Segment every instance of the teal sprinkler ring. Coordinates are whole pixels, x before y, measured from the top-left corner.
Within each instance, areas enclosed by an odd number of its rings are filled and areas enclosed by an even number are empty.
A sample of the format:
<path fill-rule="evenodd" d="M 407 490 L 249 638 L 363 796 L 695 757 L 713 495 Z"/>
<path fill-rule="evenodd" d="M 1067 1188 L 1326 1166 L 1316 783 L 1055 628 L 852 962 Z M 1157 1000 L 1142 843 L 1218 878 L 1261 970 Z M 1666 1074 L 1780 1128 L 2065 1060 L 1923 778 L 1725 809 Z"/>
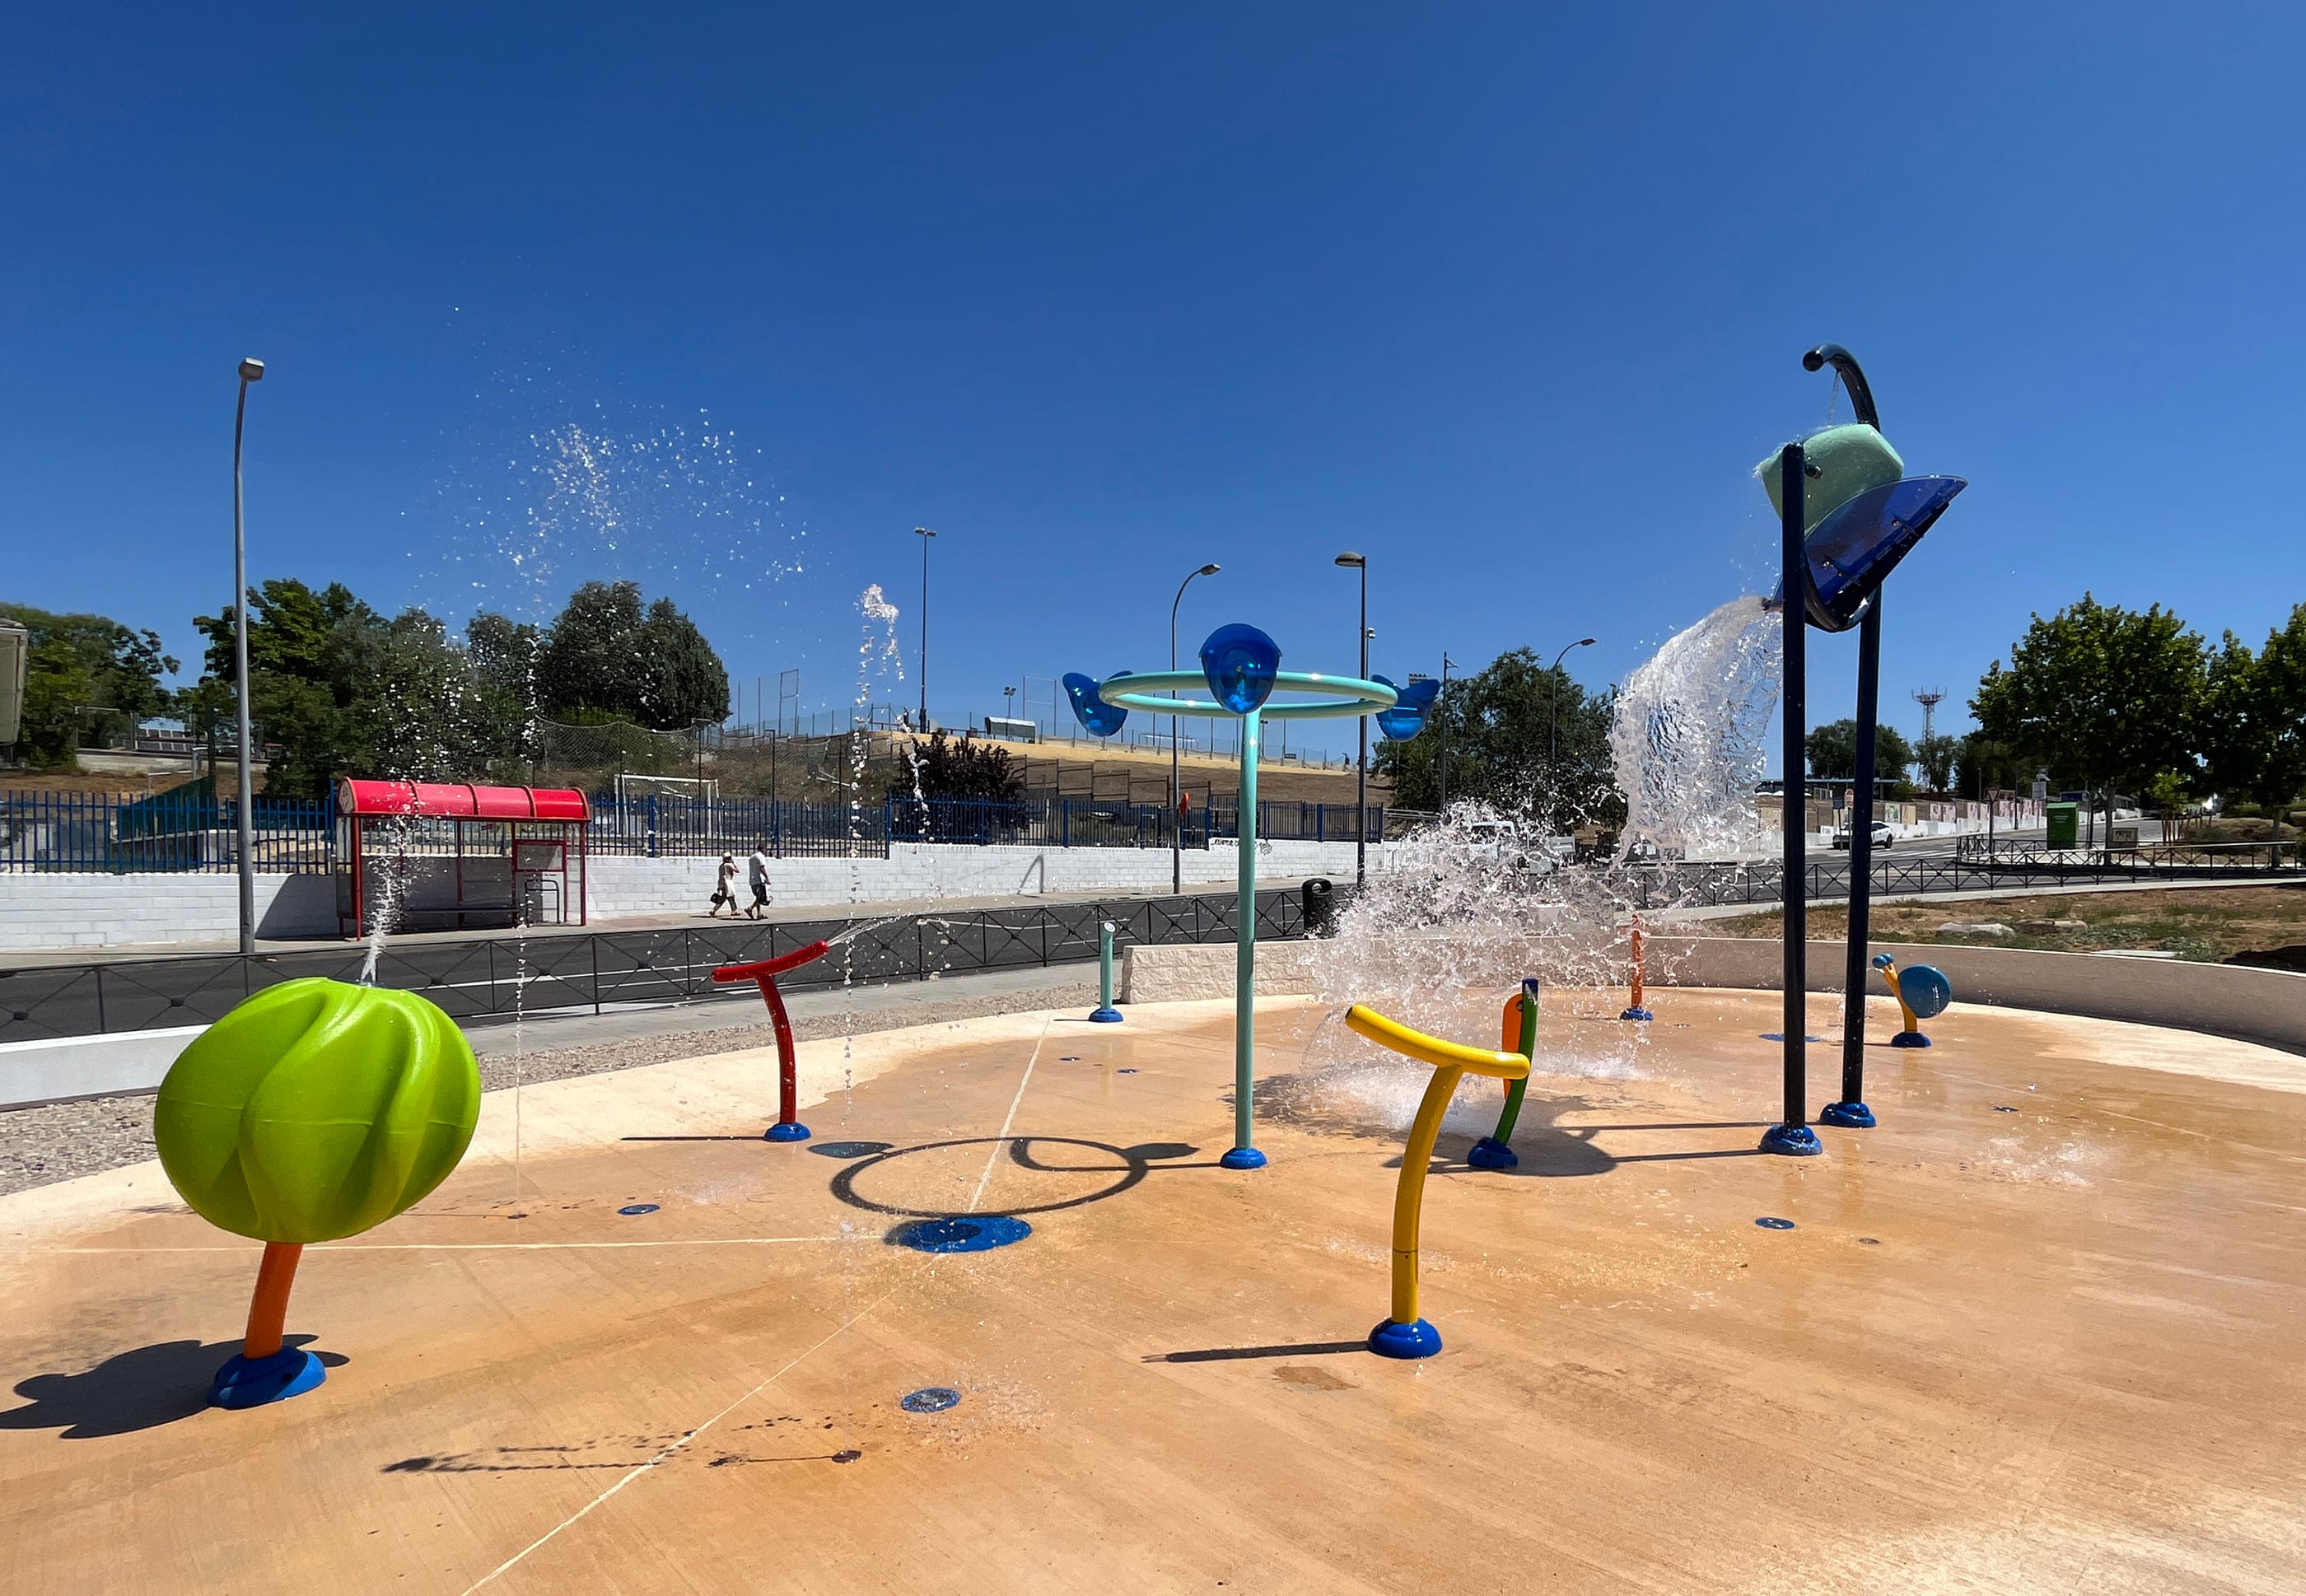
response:
<path fill-rule="evenodd" d="M 1398 724 L 1404 708 L 1422 715 L 1423 704 L 1383 680 L 1279 670 L 1280 647 L 1260 629 L 1239 622 L 1219 627 L 1201 645 L 1202 671 L 1117 672 L 1101 682 L 1078 672 L 1062 680 L 1082 726 L 1101 738 L 1119 733 L 1131 710 L 1181 716 L 1232 716 L 1243 721 L 1238 832 L 1235 1036 L 1235 1145 L 1219 1159 L 1222 1166 L 1237 1171 L 1262 1167 L 1268 1159 L 1253 1144 L 1254 987 L 1256 917 L 1257 781 L 1259 731 L 1263 721 L 1388 716 Z M 1276 691 L 1302 696 L 1294 702 L 1268 703 Z M 1205 687 L 1214 702 L 1182 696 Z"/>

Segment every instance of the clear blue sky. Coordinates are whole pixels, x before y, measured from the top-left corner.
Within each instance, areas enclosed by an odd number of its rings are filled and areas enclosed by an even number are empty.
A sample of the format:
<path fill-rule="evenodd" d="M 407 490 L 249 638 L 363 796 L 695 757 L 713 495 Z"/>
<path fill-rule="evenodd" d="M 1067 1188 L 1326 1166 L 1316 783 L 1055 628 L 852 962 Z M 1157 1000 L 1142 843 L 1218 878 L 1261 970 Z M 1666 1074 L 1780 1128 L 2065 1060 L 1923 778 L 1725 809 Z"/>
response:
<path fill-rule="evenodd" d="M 938 528 L 930 696 L 942 713 L 998 707 L 1004 680 L 1158 664 L 1175 581 L 1204 559 L 1226 566 L 1188 598 L 1185 645 L 1226 619 L 1265 626 L 1295 669 L 1350 662 L 1353 592 L 1338 549 L 1371 555 L 1377 669 L 1394 675 L 1598 635 L 1576 667 L 1599 684 L 1728 595 L 1767 584 L 1775 533 L 1749 467 L 1825 413 L 1829 387 L 1797 357 L 1829 337 L 1860 355 L 1908 465 L 1973 482 L 1892 587 L 1883 679 L 1891 718 L 1918 730 L 1911 687 L 1967 691 L 2027 621 L 2090 590 L 2259 639 L 2306 591 L 2292 465 L 2301 431 L 2306 25 L 2293 7 L 1746 7 L 645 8 L 36 8 L 12 23 L 0 102 L 4 596 L 156 627 L 190 662 L 192 614 L 227 596 L 232 370 L 249 353 L 272 368 L 253 397 L 249 473 L 253 572 L 345 581 L 380 607 L 536 606 L 579 576 L 633 574 L 693 609 L 740 678 L 799 665 L 812 702 L 853 690 L 860 587 L 887 585 L 911 656 L 921 522 Z M 675 481 L 624 495 L 615 539 L 575 533 L 541 578 L 516 570 L 537 445 L 572 422 L 611 439 L 678 434 Z M 1815 718 L 1847 713 L 1853 643 L 1813 647 Z"/>

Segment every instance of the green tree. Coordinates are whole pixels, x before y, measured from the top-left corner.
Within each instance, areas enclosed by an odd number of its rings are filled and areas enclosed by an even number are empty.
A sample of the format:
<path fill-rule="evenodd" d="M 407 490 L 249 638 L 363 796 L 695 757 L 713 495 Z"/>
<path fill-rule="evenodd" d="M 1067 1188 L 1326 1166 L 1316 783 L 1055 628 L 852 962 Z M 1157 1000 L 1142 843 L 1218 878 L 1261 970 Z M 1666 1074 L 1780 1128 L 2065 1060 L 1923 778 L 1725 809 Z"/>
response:
<path fill-rule="evenodd" d="M 730 713 L 730 687 L 726 667 L 695 623 L 668 598 L 661 597 L 650 605 L 639 638 L 645 664 L 640 713 L 642 722 L 659 730 L 674 730 L 722 721 Z"/>
<path fill-rule="evenodd" d="M 537 672 L 542 637 L 536 627 L 487 611 L 474 616 L 466 625 L 465 647 L 474 679 L 474 714 L 491 731 L 486 741 L 495 768 L 490 772 L 508 781 L 525 781 L 525 770 L 539 757 Z"/>
<path fill-rule="evenodd" d="M 381 617 L 339 583 L 316 592 L 296 578 L 273 578 L 252 589 L 248 596 L 251 717 L 255 738 L 281 751 L 267 771 L 265 791 L 286 796 L 317 797 L 336 774 L 381 774 L 363 736 L 373 724 L 353 713 L 356 702 L 373 694 L 380 649 Z M 214 615 L 195 617 L 194 625 L 208 640 L 205 676 L 192 704 L 203 723 L 227 728 L 234 724 L 235 612 L 227 605 Z"/>
<path fill-rule="evenodd" d="M 105 738 L 132 730 L 137 723 L 172 706 L 173 696 L 160 679 L 179 670 L 178 661 L 164 653 L 157 632 L 132 629 L 107 617 L 83 613 L 55 613 L 27 605 L 0 602 L 0 616 L 25 627 L 30 634 L 25 699 L 19 745 L 29 762 L 45 768 L 75 768 L 77 747 L 89 737 Z"/>
<path fill-rule="evenodd" d="M 1417 737 L 1379 742 L 1372 768 L 1393 781 L 1395 803 L 1412 810 L 1438 809 L 1441 797 L 1440 760 L 1444 741 L 1448 751 L 1448 796 L 1450 801 L 1478 800 L 1505 811 L 1528 810 L 1552 831 L 1566 832 L 1586 822 L 1621 824 L 1626 803 L 1616 787 L 1609 740 L 1614 694 L 1588 695 L 1565 670 L 1549 668 L 1527 647 L 1503 653 L 1478 674 L 1452 681 Z"/>
<path fill-rule="evenodd" d="M 1960 745 L 1951 735 L 1932 732 L 1914 743 L 1914 764 L 1920 769 L 1925 788 L 1932 793 L 1943 793 L 1952 789 Z"/>
<path fill-rule="evenodd" d="M 2018 790 L 2028 786 L 2031 773 L 2021 769 L 2016 755 L 2007 746 L 1985 736 L 1982 732 L 1973 731 L 1960 739 L 1956 757 L 1955 789 L 1966 797 L 1980 800 L 1988 789 Z"/>
<path fill-rule="evenodd" d="M 636 582 L 586 583 L 576 591 L 543 641 L 536 665 L 542 708 L 559 719 L 583 710 L 619 715 L 655 730 L 681 730 L 725 719 L 730 710 L 729 680 L 722 662 L 692 621 L 665 597 L 644 608 Z"/>
<path fill-rule="evenodd" d="M 1857 721 L 1850 717 L 1815 727 L 1805 738 L 1805 753 L 1813 777 L 1848 780 L 1854 779 L 1857 761 Z M 1876 724 L 1876 779 L 1901 783 L 1906 781 L 1908 769 L 1916 762 L 1916 752 L 1901 732 L 1892 725 Z"/>
<path fill-rule="evenodd" d="M 2271 631 L 2262 650 L 2254 653 L 2229 631 L 2208 661 L 2196 741 L 2204 766 L 2204 785 L 2232 801 L 2281 807 L 2296 799 L 2306 786 L 2306 603 L 2294 607 L 2285 627 Z"/>
<path fill-rule="evenodd" d="M 2088 594 L 2046 620 L 2036 614 L 2025 636 L 2011 645 L 2010 667 L 1990 664 L 1969 706 L 1982 733 L 2063 779 L 2110 797 L 2115 788 L 2143 793 L 2168 772 L 2190 774 L 2196 769 L 2193 748 L 2207 677 L 2203 640 L 2158 604 L 2141 613 L 2102 604 Z"/>

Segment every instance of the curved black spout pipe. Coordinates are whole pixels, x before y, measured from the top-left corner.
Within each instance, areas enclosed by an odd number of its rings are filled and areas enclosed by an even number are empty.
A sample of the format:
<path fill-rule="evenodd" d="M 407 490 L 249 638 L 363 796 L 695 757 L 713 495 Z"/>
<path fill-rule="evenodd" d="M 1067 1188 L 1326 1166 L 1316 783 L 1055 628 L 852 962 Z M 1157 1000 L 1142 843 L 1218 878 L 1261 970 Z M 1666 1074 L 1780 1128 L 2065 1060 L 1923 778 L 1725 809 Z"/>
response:
<path fill-rule="evenodd" d="M 1875 593 L 1861 622 L 1858 690 L 1855 763 L 1851 791 L 1848 935 L 1845 956 L 1843 1064 L 1841 1097 L 1820 1114 L 1825 1122 L 1854 1128 L 1870 1127 L 1876 1122 L 1863 1099 L 1866 994 L 1870 940 L 1871 836 L 1877 760 L 1878 692 L 1882 593 Z M 1857 421 L 1881 431 L 1869 384 L 1855 358 L 1837 344 L 1823 344 L 1804 354 L 1803 365 L 1814 373 L 1831 362 L 1850 396 Z"/>
<path fill-rule="evenodd" d="M 1804 355 L 1802 363 L 1806 370 L 1815 373 L 1831 363 L 1850 395 L 1856 420 L 1880 431 L 1880 422 L 1868 383 L 1856 359 L 1842 346 L 1828 343 L 1816 346 Z"/>

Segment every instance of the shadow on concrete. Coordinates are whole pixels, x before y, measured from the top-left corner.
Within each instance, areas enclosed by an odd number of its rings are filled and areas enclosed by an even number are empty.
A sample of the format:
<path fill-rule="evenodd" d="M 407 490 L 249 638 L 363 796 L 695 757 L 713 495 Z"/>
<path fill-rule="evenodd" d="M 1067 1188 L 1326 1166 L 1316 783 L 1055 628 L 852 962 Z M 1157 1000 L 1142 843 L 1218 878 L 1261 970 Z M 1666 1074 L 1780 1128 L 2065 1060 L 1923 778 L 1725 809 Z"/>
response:
<path fill-rule="evenodd" d="M 29 1404 L 0 1412 L 0 1430 L 57 1430 L 61 1439 L 98 1438 L 131 1433 L 177 1421 L 205 1411 L 209 1385 L 219 1366 L 240 1351 L 238 1339 L 213 1344 L 187 1339 L 149 1344 L 115 1354 L 79 1373 L 41 1373 L 19 1381 L 13 1388 Z M 334 1369 L 349 1361 L 342 1353 L 316 1353 L 324 1365 Z M 285 1336 L 284 1344 L 297 1348 L 315 1339 L 307 1334 Z"/>
<path fill-rule="evenodd" d="M 1140 1361 L 1149 1363 L 1185 1363 L 1369 1353 L 1367 1336 L 1347 1341 L 1277 1344 L 1191 1350 L 1144 1355 Z"/>
<path fill-rule="evenodd" d="M 957 1139 L 880 1151 L 846 1165 L 829 1182 L 831 1194 L 848 1206 L 902 1218 L 940 1220 L 960 1217 L 947 1209 L 916 1208 L 873 1200 L 858 1191 L 858 1181 L 894 1160 L 913 1154 L 972 1146 L 987 1147 L 1005 1144 L 1011 1161 L 1020 1167 L 1037 1172 L 1111 1175 L 1114 1182 L 1100 1190 L 1058 1201 L 1000 1208 L 999 1215 L 1012 1217 L 1064 1210 L 1116 1197 L 1138 1185 L 1157 1167 L 1170 1169 L 1217 1166 L 1178 1163 L 1200 1150 L 1185 1143 L 1146 1143 L 1126 1148 L 1080 1138 L 1012 1135 Z M 1045 1161 L 1031 1150 L 1036 1146 L 1089 1149 L 1118 1162 L 1090 1165 L 1059 1164 Z"/>

